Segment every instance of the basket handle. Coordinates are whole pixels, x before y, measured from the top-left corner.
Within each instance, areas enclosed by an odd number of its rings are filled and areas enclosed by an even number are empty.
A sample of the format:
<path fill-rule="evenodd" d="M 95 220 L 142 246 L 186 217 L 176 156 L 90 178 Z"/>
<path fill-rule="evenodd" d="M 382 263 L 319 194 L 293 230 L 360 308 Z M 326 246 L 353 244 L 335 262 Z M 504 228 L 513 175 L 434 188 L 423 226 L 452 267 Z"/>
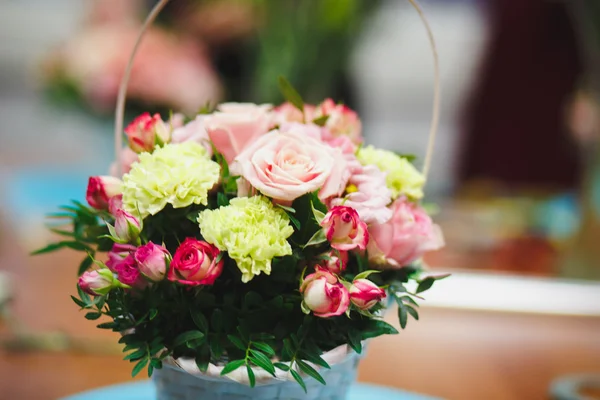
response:
<path fill-rule="evenodd" d="M 117 176 L 121 176 L 121 166 L 119 160 L 122 149 L 122 136 L 124 120 L 124 114 L 127 89 L 135 56 L 147 30 L 153 23 L 158 15 L 170 0 L 159 0 L 152 9 L 142 26 L 129 59 L 122 79 L 119 88 L 115 116 L 115 124 L 114 139 Z M 434 75 L 433 102 L 432 116 L 426 151 L 422 172 L 426 180 L 430 169 L 434 148 L 439 122 L 440 98 L 440 79 L 439 62 L 436 44 L 433 33 L 421 7 L 416 0 L 408 0 L 415 9 L 419 15 L 427 32 L 430 45 L 433 57 Z"/>

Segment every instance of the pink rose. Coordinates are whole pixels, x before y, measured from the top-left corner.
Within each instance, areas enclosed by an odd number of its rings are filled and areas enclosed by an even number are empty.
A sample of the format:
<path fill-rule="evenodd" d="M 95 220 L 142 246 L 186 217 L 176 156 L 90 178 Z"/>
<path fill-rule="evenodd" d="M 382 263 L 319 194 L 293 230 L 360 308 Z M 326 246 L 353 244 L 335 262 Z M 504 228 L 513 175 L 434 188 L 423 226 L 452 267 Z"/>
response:
<path fill-rule="evenodd" d="M 318 268 L 316 272 L 305 277 L 300 289 L 300 291 L 303 295 L 303 305 L 314 313 L 314 315 L 322 318 L 326 318 L 343 314 L 348 308 L 350 302 L 349 297 L 349 293 L 345 286 L 341 283 L 335 275 L 328 271 Z"/>
<path fill-rule="evenodd" d="M 357 212 L 353 208 L 345 206 L 335 206 L 326 214 L 320 225 L 323 227 L 327 238 L 333 248 L 341 251 L 345 251 L 357 248 L 364 250 L 369 242 L 369 235 L 366 223 L 361 220 Z"/>
<path fill-rule="evenodd" d="M 148 152 L 152 152 L 152 151 L 156 145 L 162 145 L 169 142 L 170 136 L 170 132 L 168 128 L 161 118 L 159 114 L 154 114 L 152 117 L 149 113 L 145 113 L 135 118 L 125 129 L 125 134 L 127 135 L 129 146 L 135 153 Z"/>
<path fill-rule="evenodd" d="M 108 255 L 108 260 L 106 261 L 106 265 L 111 271 L 115 272 L 115 265 L 123 261 L 126 257 L 135 252 L 137 248 L 135 246 L 127 244 L 123 244 L 115 243 L 112 248 Z"/>
<path fill-rule="evenodd" d="M 175 129 L 172 133 L 171 143 L 182 143 L 192 141 L 203 145 L 207 151 L 207 153 L 211 158 L 213 150 L 205 126 L 206 115 L 198 115 L 194 120 L 182 126 Z"/>
<path fill-rule="evenodd" d="M 344 251 L 333 250 L 328 253 L 324 254 L 327 258 L 323 260 L 320 264 L 323 268 L 335 274 L 339 274 L 345 270 L 349 259 L 348 253 Z"/>
<path fill-rule="evenodd" d="M 105 295 L 114 287 L 116 287 L 115 279 L 112 272 L 108 269 L 102 268 L 103 269 L 88 271 L 84 272 L 78 281 L 79 287 L 85 292 L 91 295 Z"/>
<path fill-rule="evenodd" d="M 220 252 L 218 248 L 206 242 L 198 240 L 194 238 L 186 238 L 183 243 L 179 246 L 174 255 L 168 275 L 168 279 L 186 285 L 194 286 L 201 285 L 212 285 L 222 272 L 223 268 L 223 260 L 218 260 Z"/>
<path fill-rule="evenodd" d="M 336 104 L 332 99 L 328 98 L 321 103 L 317 108 L 315 115 L 316 119 L 323 116 L 329 116 L 324 126 L 327 127 L 334 136 L 347 136 L 356 144 L 360 144 L 362 141 L 362 125 L 357 113 L 346 106 L 342 104 Z"/>
<path fill-rule="evenodd" d="M 383 224 L 372 225 L 369 230 L 371 239 L 368 248 L 369 257 L 371 261 L 385 266 L 398 267 L 407 265 L 421 257 L 425 252 L 439 249 L 444 246 L 444 240 L 440 227 L 434 224 L 425 211 L 417 205 L 403 197 L 396 200 L 391 207 L 393 213 L 392 218 Z"/>
<path fill-rule="evenodd" d="M 204 122 L 209 137 L 218 152 L 222 154 L 227 162 L 231 163 L 237 155 L 241 153 L 244 149 L 258 138 L 268 132 L 272 122 L 272 116 L 270 112 L 270 105 L 258 105 L 247 103 L 223 103 L 218 108 L 219 111 L 205 117 Z"/>
<path fill-rule="evenodd" d="M 167 249 L 151 242 L 150 242 L 136 249 L 134 254 L 134 258 L 142 275 L 151 281 L 156 282 L 163 280 L 167 272 L 171 257 Z"/>
<path fill-rule="evenodd" d="M 117 162 L 120 163 L 120 176 L 121 176 L 130 172 L 132 164 L 139 160 L 139 155 L 128 147 L 124 147 L 121 151 L 119 155 L 119 160 L 112 163 L 110 169 L 110 174 L 113 176 L 118 176 L 117 171 Z"/>
<path fill-rule="evenodd" d="M 281 202 L 290 203 L 295 199 L 303 195 L 320 189 L 319 197 L 323 199 L 340 195 L 344 189 L 349 176 L 344 158 L 340 151 L 329 147 L 315 139 L 304 134 L 304 125 L 298 125 L 295 129 L 285 132 L 275 130 L 259 138 L 238 155 L 235 162 L 232 166 L 232 172 L 242 176 L 255 188 L 263 194 Z"/>
<path fill-rule="evenodd" d="M 352 284 L 349 290 L 350 296 L 350 301 L 358 308 L 362 310 L 368 310 L 386 297 L 385 290 L 381 289 L 371 281 L 366 279 L 357 279 Z"/>
<path fill-rule="evenodd" d="M 115 222 L 114 231 L 117 239 L 124 242 L 129 242 L 137 239 L 141 232 L 141 225 L 139 220 L 135 217 L 122 209 L 118 209 L 115 214 Z"/>
<path fill-rule="evenodd" d="M 120 261 L 116 262 L 112 265 L 112 269 L 117 275 L 120 282 L 127 285 L 132 286 L 139 286 L 140 282 L 140 272 L 138 268 L 137 264 L 132 254 L 130 254 Z"/>
<path fill-rule="evenodd" d="M 278 125 L 291 122 L 306 123 L 311 122 L 314 118 L 315 111 L 316 107 L 314 105 L 306 104 L 304 106 L 304 112 L 302 112 L 295 106 L 288 102 L 286 102 L 273 109 L 274 118 L 274 122 Z"/>
<path fill-rule="evenodd" d="M 111 198 L 121 194 L 121 189 L 122 181 L 117 178 L 109 176 L 95 176 L 89 178 L 86 196 L 86 200 L 91 207 L 101 210 L 107 210 Z"/>
<path fill-rule="evenodd" d="M 368 224 L 378 223 L 379 224 L 384 223 L 390 219 L 392 215 L 392 211 L 388 206 L 392 200 L 392 193 L 386 185 L 386 174 L 373 165 L 369 165 L 355 169 L 348 183 L 353 186 L 353 190 L 343 198 L 334 199 L 331 203 L 332 206 L 344 205 L 355 209 L 363 221 Z"/>

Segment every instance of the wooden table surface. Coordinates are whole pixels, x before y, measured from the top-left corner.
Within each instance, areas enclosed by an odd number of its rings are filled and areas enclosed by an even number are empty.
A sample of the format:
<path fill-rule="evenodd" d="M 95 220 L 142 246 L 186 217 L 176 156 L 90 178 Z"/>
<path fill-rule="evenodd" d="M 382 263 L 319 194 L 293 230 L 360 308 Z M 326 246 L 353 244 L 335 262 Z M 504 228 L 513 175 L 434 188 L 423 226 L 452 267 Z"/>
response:
<path fill-rule="evenodd" d="M 594 318 L 548 316 L 460 310 L 423 307 L 419 323 L 411 321 L 407 329 L 398 335 L 379 338 L 370 343 L 366 357 L 360 365 L 359 380 L 456 400 L 534 400 L 547 398 L 548 386 L 552 380 L 564 374 L 592 372 L 600 373 L 600 319 Z M 113 333 L 97 330 L 94 321 L 85 320 L 68 296 L 75 288 L 75 265 L 80 256 L 68 251 L 34 258 L 28 257 L 24 248 L 0 240 L 0 270 L 7 270 L 13 275 L 16 294 L 11 309 L 24 328 L 37 332 L 64 332 L 72 338 L 72 347 L 64 351 L 30 351 L 0 350 L 0 400 L 49 400 L 100 386 L 130 381 L 130 363 L 121 360 Z M 6 339 L 12 336 L 6 320 L 0 329 L 0 337 Z M 390 322 L 396 317 L 390 313 Z"/>

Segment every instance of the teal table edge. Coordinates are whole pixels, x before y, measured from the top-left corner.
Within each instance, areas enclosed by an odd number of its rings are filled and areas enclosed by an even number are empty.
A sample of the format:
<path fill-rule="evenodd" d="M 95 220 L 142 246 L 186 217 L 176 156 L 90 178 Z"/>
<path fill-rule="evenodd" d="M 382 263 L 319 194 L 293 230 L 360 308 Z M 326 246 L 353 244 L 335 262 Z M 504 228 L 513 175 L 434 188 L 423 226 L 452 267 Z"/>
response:
<path fill-rule="evenodd" d="M 155 400 L 155 390 L 152 381 L 147 381 L 128 383 L 105 387 L 77 394 L 61 400 Z M 356 384 L 352 386 L 347 400 L 441 400 L 441 399 L 385 387 L 367 384 Z"/>

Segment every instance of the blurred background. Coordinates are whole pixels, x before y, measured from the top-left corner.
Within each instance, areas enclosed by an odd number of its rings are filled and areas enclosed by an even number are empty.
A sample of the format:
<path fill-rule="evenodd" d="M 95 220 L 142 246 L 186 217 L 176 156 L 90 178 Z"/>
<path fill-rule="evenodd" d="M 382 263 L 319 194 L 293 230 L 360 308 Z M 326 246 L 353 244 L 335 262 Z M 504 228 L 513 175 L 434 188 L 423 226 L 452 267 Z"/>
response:
<path fill-rule="evenodd" d="M 442 106 L 439 136 L 427 187 L 428 199 L 445 234 L 448 247 L 426 258 L 432 270 L 454 273 L 431 292 L 419 323 L 413 323 L 400 335 L 375 341 L 360 368 L 360 381 L 397 387 L 446 399 L 600 399 L 600 13 L 600 0 L 421 0 L 436 37 L 441 61 Z M 147 0 L 0 0 L 0 311 L 0 399 L 54 399 L 83 390 L 129 380 L 129 364 L 121 360 L 112 334 L 95 330 L 95 323 L 81 318 L 68 296 L 74 289 L 79 256 L 68 252 L 33 258 L 28 253 L 53 239 L 44 228 L 44 215 L 70 199 L 83 201 L 88 176 L 106 174 L 113 159 L 113 112 L 120 78 L 140 25 L 154 1 Z M 433 67 L 425 30 L 407 0 L 172 0 L 148 35 L 135 63 L 128 94 L 127 120 L 144 111 L 193 113 L 207 104 L 225 100 L 281 103 L 276 77 L 284 74 L 310 103 L 329 96 L 359 111 L 367 143 L 416 156 L 418 166 L 424 155 L 431 114 Z M 571 383 L 581 383 L 580 397 L 559 397 L 558 393 Z"/>

